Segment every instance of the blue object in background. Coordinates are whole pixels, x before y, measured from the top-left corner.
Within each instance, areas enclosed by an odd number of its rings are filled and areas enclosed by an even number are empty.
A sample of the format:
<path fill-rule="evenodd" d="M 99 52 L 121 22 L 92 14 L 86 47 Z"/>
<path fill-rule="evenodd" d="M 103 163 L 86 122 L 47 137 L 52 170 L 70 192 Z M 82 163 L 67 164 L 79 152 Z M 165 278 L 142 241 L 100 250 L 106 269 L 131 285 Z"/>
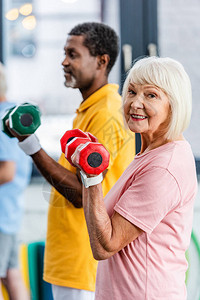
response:
<path fill-rule="evenodd" d="M 42 241 L 38 242 L 36 242 L 28 244 L 28 258 L 29 276 L 30 286 L 31 300 L 53 300 L 51 285 L 43 280 L 43 265 L 44 255 L 45 243 Z"/>
<path fill-rule="evenodd" d="M 32 162 L 31 158 L 24 153 L 18 146 L 18 140 L 15 138 L 11 138 L 1 131 L 0 132 L 0 161 L 11 161 L 15 162 L 16 168 L 16 172 L 14 177 L 12 181 L 4 184 L 0 185 L 0 197 L 1 201 L 0 206 L 0 231 L 6 234 L 15 234 L 19 232 L 23 213 L 23 209 L 24 205 L 23 200 L 23 195 L 24 191 L 28 184 L 30 180 L 32 167 Z M 4 114 L 6 110 L 14 106 L 14 103 L 8 102 L 2 102 L 0 105 L 0 117 Z"/>

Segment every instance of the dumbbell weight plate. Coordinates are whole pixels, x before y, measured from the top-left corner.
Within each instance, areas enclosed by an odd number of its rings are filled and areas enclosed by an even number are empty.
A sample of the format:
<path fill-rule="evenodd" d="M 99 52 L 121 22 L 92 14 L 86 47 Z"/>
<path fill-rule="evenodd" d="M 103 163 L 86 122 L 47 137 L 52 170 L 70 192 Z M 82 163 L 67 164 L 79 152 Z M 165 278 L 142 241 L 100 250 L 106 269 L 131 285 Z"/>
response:
<path fill-rule="evenodd" d="M 1 121 L 2 131 L 7 135 L 12 138 L 14 137 L 10 132 L 7 127 L 6 125 L 6 121 L 9 119 L 9 115 L 14 108 L 15 106 L 7 110 L 3 116 L 2 115 Z"/>
<path fill-rule="evenodd" d="M 67 144 L 66 143 L 65 153 L 65 157 L 69 162 L 72 166 L 76 167 L 72 162 L 71 157 L 75 150 L 80 144 L 84 144 L 90 142 L 90 139 L 88 138 L 72 137 L 70 139 L 69 137 Z"/>
<path fill-rule="evenodd" d="M 103 145 L 99 143 L 93 143 L 91 142 L 83 146 L 80 151 L 80 155 L 79 164 L 83 171 L 88 174 L 98 175 L 104 171 L 108 166 L 109 164 L 109 160 L 110 156 L 109 153 Z"/>
<path fill-rule="evenodd" d="M 26 114 L 25 112 L 24 116 L 23 114 L 20 120 L 23 126 L 27 127 L 31 125 L 33 122 L 33 115 L 28 113 Z M 31 107 L 32 110 L 36 111 L 36 115 L 39 115 L 39 119 L 41 115 L 41 114 L 40 110 L 38 106 L 31 103 L 28 103 L 26 102 L 20 105 L 21 106 L 25 107 L 26 106 Z M 29 110 L 29 108 L 25 108 Z M 40 126 L 39 124 L 38 128 Z"/>
<path fill-rule="evenodd" d="M 10 125 L 10 127 L 14 130 L 20 135 L 25 135 L 34 133 L 41 123 L 40 118 L 40 111 L 38 107 L 37 106 L 25 103 L 25 104 L 16 107 L 11 113 L 9 117 Z"/>
<path fill-rule="evenodd" d="M 20 119 L 20 123 L 21 122 L 23 126 L 27 127 L 31 125 L 33 122 L 33 118 L 31 114 L 24 113 L 21 117 Z M 36 105 L 26 102 L 24 103 L 23 103 L 19 106 L 23 106 L 23 107 L 28 105 L 29 106 L 31 105 L 33 108 L 39 111 L 39 115 L 40 113 L 39 109 Z"/>
<path fill-rule="evenodd" d="M 86 134 L 82 131 L 79 129 L 71 129 L 73 130 L 69 130 L 65 132 L 65 133 L 60 140 L 61 148 L 63 153 L 67 152 L 66 151 L 66 144 L 70 142 L 73 138 L 77 137 L 78 138 L 84 138 L 89 139 L 87 135 L 88 134 Z M 75 149 L 74 150 L 75 152 Z"/>
<path fill-rule="evenodd" d="M 96 168 L 100 166 L 102 164 L 103 160 L 102 155 L 100 153 L 96 152 L 92 152 L 87 158 L 87 161 L 90 167 Z"/>
<path fill-rule="evenodd" d="M 31 114 L 27 113 L 23 114 L 22 114 L 20 118 L 21 125 L 22 124 L 24 127 L 28 127 L 32 125 L 33 121 L 33 116 Z"/>

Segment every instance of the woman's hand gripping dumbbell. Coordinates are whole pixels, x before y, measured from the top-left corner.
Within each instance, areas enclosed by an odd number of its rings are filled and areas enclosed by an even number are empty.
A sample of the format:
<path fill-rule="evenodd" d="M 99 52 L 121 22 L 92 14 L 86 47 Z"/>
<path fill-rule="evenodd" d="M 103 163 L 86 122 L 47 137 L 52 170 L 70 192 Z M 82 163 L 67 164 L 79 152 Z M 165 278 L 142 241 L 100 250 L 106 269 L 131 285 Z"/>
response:
<path fill-rule="evenodd" d="M 66 158 L 72 166 L 78 167 L 82 170 L 80 171 L 83 184 L 87 187 L 100 183 L 103 179 L 102 172 L 107 168 L 109 164 L 109 160 L 110 156 L 109 153 L 103 145 L 97 142 L 97 140 L 94 136 L 89 133 L 85 133 L 79 129 L 73 129 L 75 130 L 70 130 L 66 132 L 60 140 L 62 152 L 64 153 Z M 91 177 L 87 177 L 86 173 L 87 174 Z"/>

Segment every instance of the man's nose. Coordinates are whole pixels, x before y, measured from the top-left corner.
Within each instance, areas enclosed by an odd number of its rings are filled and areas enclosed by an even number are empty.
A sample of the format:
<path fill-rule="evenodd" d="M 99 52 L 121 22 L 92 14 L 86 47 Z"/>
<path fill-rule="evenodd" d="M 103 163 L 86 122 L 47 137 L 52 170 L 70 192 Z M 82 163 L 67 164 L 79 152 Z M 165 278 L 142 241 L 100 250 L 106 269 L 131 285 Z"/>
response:
<path fill-rule="evenodd" d="M 62 65 L 65 66 L 69 65 L 69 61 L 68 60 L 66 56 L 62 62 Z"/>

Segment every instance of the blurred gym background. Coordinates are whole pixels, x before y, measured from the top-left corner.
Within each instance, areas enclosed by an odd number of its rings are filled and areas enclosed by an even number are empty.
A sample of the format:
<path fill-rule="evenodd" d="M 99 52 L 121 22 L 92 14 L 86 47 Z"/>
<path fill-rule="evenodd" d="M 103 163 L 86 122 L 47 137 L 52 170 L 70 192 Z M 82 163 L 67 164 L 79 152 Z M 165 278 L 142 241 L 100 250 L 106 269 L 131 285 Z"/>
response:
<path fill-rule="evenodd" d="M 117 31 L 121 39 L 121 52 L 116 65 L 111 73 L 110 82 L 118 83 L 121 88 L 126 73 L 130 67 L 133 60 L 140 56 L 151 55 L 169 56 L 178 60 L 183 64 L 191 79 L 193 90 L 193 111 L 191 124 L 185 135 L 192 147 L 196 162 L 198 178 L 200 183 L 200 132 L 199 127 L 200 103 L 199 99 L 200 91 L 200 18 L 200 1 L 196 0 L 138 0 L 0 0 L 0 59 L 6 66 L 9 89 L 8 99 L 19 103 L 26 102 L 33 102 L 39 105 L 42 112 L 42 126 L 37 130 L 42 146 L 56 161 L 61 153 L 59 141 L 64 132 L 71 128 L 75 111 L 79 104 L 81 99 L 79 91 L 64 87 L 64 79 L 61 63 L 64 57 L 64 46 L 68 32 L 75 24 L 87 21 L 99 21 L 110 25 Z M 48 203 L 50 187 L 43 179 L 34 166 L 31 182 L 25 193 L 25 213 L 20 237 L 21 243 L 31 243 L 45 240 Z M 189 269 L 187 277 L 188 300 L 200 300 L 200 249 L 199 245 L 200 235 L 200 190 L 195 202 L 193 232 L 190 248 L 188 253 Z M 138 150 L 140 141 L 137 136 L 136 145 Z"/>

